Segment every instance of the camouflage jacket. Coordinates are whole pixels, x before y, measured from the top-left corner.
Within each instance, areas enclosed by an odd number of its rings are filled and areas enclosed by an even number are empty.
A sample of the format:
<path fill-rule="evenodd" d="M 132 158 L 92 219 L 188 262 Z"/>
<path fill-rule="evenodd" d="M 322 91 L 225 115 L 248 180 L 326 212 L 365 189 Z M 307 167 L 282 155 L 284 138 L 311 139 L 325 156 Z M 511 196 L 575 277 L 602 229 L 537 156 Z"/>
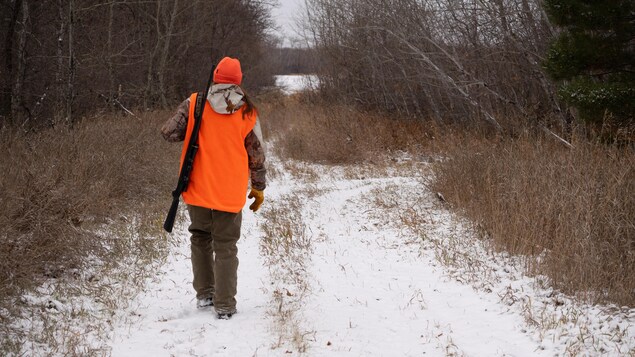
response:
<path fill-rule="evenodd" d="M 258 118 L 254 127 L 247 135 L 244 142 L 247 153 L 252 187 L 258 190 L 264 190 L 266 186 L 266 170 L 264 165 L 265 157 L 262 136 Z M 215 84 L 208 93 L 207 100 L 215 111 L 222 114 L 227 114 L 237 110 L 245 103 L 242 99 L 244 95 L 240 87 L 233 85 Z M 169 142 L 178 142 L 184 140 L 186 134 L 190 103 L 190 98 L 186 98 L 178 107 L 175 114 L 167 120 L 161 129 L 162 137 Z"/>

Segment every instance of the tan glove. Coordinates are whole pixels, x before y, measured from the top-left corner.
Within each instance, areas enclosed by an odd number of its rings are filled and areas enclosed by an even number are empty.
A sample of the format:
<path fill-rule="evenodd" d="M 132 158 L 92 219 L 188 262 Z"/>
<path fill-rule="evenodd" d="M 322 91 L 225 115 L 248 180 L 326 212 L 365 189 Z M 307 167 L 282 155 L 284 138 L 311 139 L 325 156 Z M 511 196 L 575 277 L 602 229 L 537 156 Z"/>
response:
<path fill-rule="evenodd" d="M 254 198 L 254 202 L 248 207 L 254 212 L 256 212 L 264 201 L 264 191 L 262 191 L 252 188 L 251 191 L 248 196 L 249 199 Z"/>

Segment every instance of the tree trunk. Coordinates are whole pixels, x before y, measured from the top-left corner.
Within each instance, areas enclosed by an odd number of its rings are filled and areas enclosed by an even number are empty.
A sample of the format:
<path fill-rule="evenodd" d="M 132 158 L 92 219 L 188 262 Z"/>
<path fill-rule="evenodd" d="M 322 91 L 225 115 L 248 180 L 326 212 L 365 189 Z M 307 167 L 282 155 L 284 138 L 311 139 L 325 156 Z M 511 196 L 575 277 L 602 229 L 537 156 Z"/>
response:
<path fill-rule="evenodd" d="M 9 22 L 5 37 L 4 58 L 4 69 L 1 77 L 5 78 L 0 101 L 0 116 L 6 118 L 6 124 L 10 124 L 12 119 L 11 117 L 12 99 L 11 95 L 14 72 L 13 71 L 13 58 L 14 54 L 13 50 L 13 42 L 17 20 L 22 4 L 22 0 L 18 0 L 16 1 L 12 1 L 12 7 L 11 16 L 8 18 Z M 4 126 L 5 122 L 0 123 L 0 127 Z"/>
<path fill-rule="evenodd" d="M 533 12 L 529 4 L 528 0 L 522 0 L 522 14 L 523 24 L 525 28 L 529 30 L 534 41 L 538 42 L 541 38 L 541 34 L 539 34 L 537 29 L 536 22 L 534 17 Z"/>
<path fill-rule="evenodd" d="M 110 110 L 112 110 L 114 103 L 113 103 L 115 95 L 115 82 L 113 66 L 113 49 L 112 42 L 113 32 L 113 28 L 114 8 L 115 2 L 111 2 L 109 6 L 109 11 L 107 39 L 107 66 L 109 86 L 108 89 L 108 103 Z"/>
<path fill-rule="evenodd" d="M 72 127 L 74 123 L 73 120 L 73 114 L 72 110 L 74 97 L 74 87 L 75 67 L 74 48 L 73 44 L 74 16 L 74 0 L 69 0 L 69 4 L 68 25 L 68 50 L 69 48 L 68 57 L 68 74 L 67 89 L 66 112 L 66 120 L 69 126 Z"/>
<path fill-rule="evenodd" d="M 21 25 L 21 30 L 18 35 L 17 67 L 15 74 L 15 78 L 11 92 L 11 116 L 13 124 L 17 124 L 23 122 L 22 113 L 22 95 L 26 65 L 26 56 L 27 26 L 29 18 L 29 9 L 27 0 L 21 0 L 21 7 L 22 16 Z"/>
<path fill-rule="evenodd" d="M 160 25 L 161 21 L 161 0 L 156 0 L 156 15 L 155 19 L 156 39 L 155 45 L 153 50 L 148 60 L 146 87 L 144 99 L 144 106 L 146 109 L 150 108 L 150 101 L 153 100 L 154 94 L 154 81 L 153 83 L 155 69 L 154 68 L 154 62 L 160 47 L 161 35 L 161 29 Z"/>
<path fill-rule="evenodd" d="M 157 70 L 161 103 L 163 108 L 167 108 L 167 104 L 165 82 L 165 76 L 167 61 L 169 53 L 170 48 L 171 38 L 173 36 L 174 26 L 175 20 L 177 16 L 178 0 L 174 0 L 172 10 L 170 14 L 170 19 L 167 31 L 164 35 L 165 40 L 164 40 L 158 69 Z"/>
<path fill-rule="evenodd" d="M 506 43 L 508 42 L 508 38 L 510 34 L 509 25 L 508 26 L 507 16 L 507 12 L 503 0 L 496 0 L 496 4 L 498 7 L 498 14 L 501 27 L 503 35 L 503 42 Z"/>
<path fill-rule="evenodd" d="M 66 21 L 65 16 L 65 11 L 64 0 L 58 0 L 58 17 L 59 25 L 57 33 L 57 46 L 56 50 L 57 62 L 57 67 L 55 75 L 55 94 L 54 98 L 55 106 L 53 117 L 54 123 L 60 122 L 60 121 L 64 116 L 66 99 L 65 90 L 66 92 L 64 81 L 64 73 L 66 68 L 64 58 L 65 60 L 64 51 L 64 38 Z"/>

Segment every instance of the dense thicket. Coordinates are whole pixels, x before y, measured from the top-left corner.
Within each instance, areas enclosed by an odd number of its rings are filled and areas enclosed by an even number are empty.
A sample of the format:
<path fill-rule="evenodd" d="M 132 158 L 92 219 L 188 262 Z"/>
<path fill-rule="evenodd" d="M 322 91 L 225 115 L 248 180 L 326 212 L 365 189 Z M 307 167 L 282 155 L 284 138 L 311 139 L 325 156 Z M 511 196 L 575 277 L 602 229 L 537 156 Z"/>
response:
<path fill-rule="evenodd" d="M 635 4 L 632 0 L 565 0 L 546 0 L 545 8 L 554 23 L 564 29 L 551 46 L 546 64 L 547 69 L 554 79 L 564 81 L 559 91 L 562 98 L 576 107 L 583 119 L 595 122 L 602 122 L 609 115 L 623 125 L 635 119 Z"/>
<path fill-rule="evenodd" d="M 422 118 L 433 118 L 439 121 L 463 121 L 484 119 L 497 128 L 502 118 L 519 117 L 542 118 L 553 113 L 563 114 L 560 106 L 554 99 L 554 89 L 541 66 L 553 32 L 539 0 L 495 0 L 491 1 L 469 0 L 452 1 L 448 0 L 423 1 L 419 0 L 308 0 L 308 20 L 314 43 L 321 56 L 321 85 L 326 95 L 370 108 L 403 113 Z"/>
<path fill-rule="evenodd" d="M 0 76 L 2 80 L 0 102 L 0 125 L 50 125 L 61 122 L 72 123 L 78 117 L 104 108 L 141 107 L 146 108 L 165 107 L 204 85 L 211 63 L 227 55 L 239 57 L 244 65 L 246 84 L 252 88 L 271 83 L 270 71 L 260 59 L 268 45 L 266 32 L 270 21 L 267 0 L 114 0 L 110 1 L 90 0 L 60 0 L 46 1 L 24 0 L 1 0 L 0 5 L 2 21 L 0 25 Z"/>

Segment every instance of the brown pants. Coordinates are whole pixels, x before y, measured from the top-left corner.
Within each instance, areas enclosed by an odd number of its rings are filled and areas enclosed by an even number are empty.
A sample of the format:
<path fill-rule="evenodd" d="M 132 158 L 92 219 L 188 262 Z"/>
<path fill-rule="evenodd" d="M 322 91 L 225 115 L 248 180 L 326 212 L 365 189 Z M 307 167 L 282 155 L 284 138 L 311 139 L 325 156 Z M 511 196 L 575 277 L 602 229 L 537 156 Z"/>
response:
<path fill-rule="evenodd" d="M 236 308 L 235 296 L 237 291 L 237 270 L 239 262 L 237 256 L 237 242 L 240 236 L 242 217 L 242 212 L 234 213 L 224 212 L 196 206 L 188 205 L 188 210 L 191 221 L 189 228 L 191 235 L 191 258 L 193 270 L 193 286 L 199 299 L 213 297 L 215 309 L 218 313 L 234 312 Z"/>

